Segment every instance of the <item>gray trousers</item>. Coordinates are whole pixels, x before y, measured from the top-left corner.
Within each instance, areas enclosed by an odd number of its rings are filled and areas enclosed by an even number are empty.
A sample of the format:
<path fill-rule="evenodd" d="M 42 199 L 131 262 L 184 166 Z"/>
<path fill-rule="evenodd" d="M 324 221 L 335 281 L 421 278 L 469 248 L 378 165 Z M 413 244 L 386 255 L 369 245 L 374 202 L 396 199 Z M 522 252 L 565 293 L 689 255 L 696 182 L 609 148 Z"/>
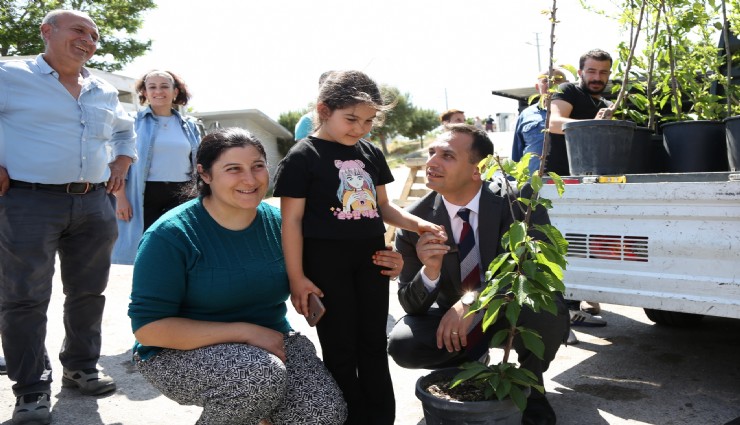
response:
<path fill-rule="evenodd" d="M 48 306 L 51 298 L 56 253 L 60 257 L 61 275 L 65 297 L 63 318 L 65 329 L 65 338 L 59 357 L 63 367 L 74 370 L 96 367 L 101 347 L 101 325 L 105 299 L 102 294 L 108 283 L 111 250 L 117 236 L 113 196 L 106 193 L 103 188 L 81 195 L 22 188 L 11 188 L 0 200 L 0 331 L 10 379 L 16 382 L 12 388 L 16 396 L 33 392 L 49 391 L 52 380 L 51 368 L 45 345 Z"/>

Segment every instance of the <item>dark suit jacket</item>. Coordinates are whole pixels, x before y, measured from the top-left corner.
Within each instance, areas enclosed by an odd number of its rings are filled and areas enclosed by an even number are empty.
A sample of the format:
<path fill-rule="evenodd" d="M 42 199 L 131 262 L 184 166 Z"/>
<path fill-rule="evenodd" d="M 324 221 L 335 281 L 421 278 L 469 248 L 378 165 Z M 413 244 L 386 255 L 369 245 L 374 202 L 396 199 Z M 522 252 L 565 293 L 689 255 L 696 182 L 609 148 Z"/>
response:
<path fill-rule="evenodd" d="M 395 244 L 397 251 L 403 255 L 404 263 L 399 279 L 398 297 L 401 305 L 408 314 L 423 314 L 436 302 L 439 307 L 446 310 L 458 301 L 462 295 L 460 276 L 460 268 L 457 248 L 452 234 L 449 216 L 441 195 L 432 192 L 407 208 L 410 213 L 434 223 L 444 226 L 448 236 L 447 244 L 454 248 L 444 257 L 439 284 L 431 293 L 425 288 L 421 275 L 422 264 L 416 254 L 416 244 L 420 236 L 414 232 L 399 230 L 396 234 Z M 514 220 L 508 198 L 499 195 L 497 184 L 483 184 L 480 200 L 478 227 L 480 257 L 482 267 L 486 270 L 491 261 L 502 252 L 501 238 Z M 539 207 L 532 216 L 532 223 L 549 224 L 549 219 L 545 208 Z M 519 208 L 513 208 L 518 220 L 523 218 Z"/>

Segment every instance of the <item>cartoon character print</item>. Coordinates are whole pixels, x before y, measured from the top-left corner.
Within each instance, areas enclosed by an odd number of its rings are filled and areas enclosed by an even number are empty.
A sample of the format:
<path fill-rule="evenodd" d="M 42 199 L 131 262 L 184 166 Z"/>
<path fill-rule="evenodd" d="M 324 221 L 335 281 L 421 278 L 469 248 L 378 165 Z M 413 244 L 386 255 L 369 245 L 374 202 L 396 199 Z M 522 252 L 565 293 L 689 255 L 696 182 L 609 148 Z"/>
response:
<path fill-rule="evenodd" d="M 370 175 L 364 170 L 365 164 L 359 160 L 346 160 L 348 161 L 335 160 L 335 166 L 339 169 L 339 173 L 340 184 L 337 193 L 337 197 L 342 203 L 342 209 L 338 208 L 334 209 L 334 214 L 338 219 L 343 220 L 351 219 L 358 220 L 363 217 L 372 218 L 376 218 L 380 216 L 377 210 L 377 205 L 375 188 Z"/>

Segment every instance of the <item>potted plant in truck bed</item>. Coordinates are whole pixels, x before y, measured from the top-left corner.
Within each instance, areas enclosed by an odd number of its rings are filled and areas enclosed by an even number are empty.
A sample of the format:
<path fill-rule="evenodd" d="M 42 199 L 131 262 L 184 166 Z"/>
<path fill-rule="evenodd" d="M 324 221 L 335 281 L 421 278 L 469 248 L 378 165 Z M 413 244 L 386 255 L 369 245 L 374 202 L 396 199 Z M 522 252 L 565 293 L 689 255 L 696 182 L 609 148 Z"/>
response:
<path fill-rule="evenodd" d="M 629 76 L 631 84 L 615 85 L 615 89 L 627 85 L 629 94 L 623 108 L 616 111 L 620 115 L 648 128 L 636 132 L 646 140 L 652 137 L 651 131 L 663 132 L 658 150 L 651 142 L 651 155 L 647 161 L 651 171 L 698 172 L 727 170 L 723 119 L 740 111 L 740 107 L 731 98 L 737 99 L 738 87 L 733 85 L 722 68 L 728 54 L 717 46 L 717 41 L 724 36 L 722 23 L 727 22 L 728 18 L 720 12 L 726 2 L 713 0 L 647 0 L 643 28 L 645 42 L 637 55 L 632 55 L 628 46 L 620 45 L 620 58 L 632 56 L 634 67 Z M 624 0 L 619 21 L 626 24 L 634 21 L 635 0 Z M 738 20 L 738 11 L 732 9 L 728 20 Z M 665 166 L 657 167 L 655 163 L 665 161 Z M 657 161 L 655 154 L 661 154 Z"/>
<path fill-rule="evenodd" d="M 627 94 L 627 89 L 630 85 L 630 74 L 635 51 L 641 30 L 644 14 L 648 0 L 641 0 L 626 8 L 622 14 L 630 30 L 630 36 L 619 93 L 614 103 L 609 107 L 603 119 L 592 119 L 567 122 L 563 126 L 567 148 L 570 172 L 574 175 L 624 174 L 642 172 L 645 152 L 636 142 L 640 140 L 634 138 L 635 123 L 631 121 L 610 119 L 623 102 Z M 613 63 L 613 68 L 622 69 L 622 63 L 618 60 Z"/>
<path fill-rule="evenodd" d="M 544 182 L 542 177 L 546 154 L 541 162 L 541 169 L 529 175 L 528 164 L 532 154 L 528 153 L 518 162 L 503 160 L 497 156 L 484 159 L 479 165 L 483 179 L 490 180 L 500 171 L 505 178 L 498 178 L 502 193 L 509 197 L 512 216 L 515 208 L 521 209 L 523 220 L 514 221 L 500 241 L 505 250 L 491 262 L 485 275 L 485 287 L 471 307 L 469 315 L 482 312 L 484 330 L 499 318 L 506 318 L 508 327 L 494 334 L 490 343 L 491 347 L 503 346 L 503 359 L 498 363 L 489 365 L 478 362 L 467 362 L 459 368 L 436 371 L 417 380 L 416 392 L 422 403 L 427 425 L 446 424 L 520 424 L 529 391 L 544 391 L 534 374 L 509 360 L 515 338 L 520 338 L 526 348 L 539 357 L 543 357 L 544 345 L 535 331 L 517 325 L 521 308 L 530 308 L 538 312 L 543 310 L 556 315 L 557 309 L 554 299 L 558 292 L 564 292 L 563 274 L 566 264 L 567 242 L 554 226 L 529 224 L 534 209 L 551 207 L 551 202 L 538 196 Z M 564 188 L 562 178 L 551 172 L 550 177 L 561 195 Z M 525 186 L 532 188 L 531 196 L 524 198 L 518 195 Z M 554 0 L 551 15 L 554 29 L 556 7 Z M 545 153 L 549 142 L 549 134 L 545 132 Z M 554 39 L 551 35 L 551 53 Z"/>
<path fill-rule="evenodd" d="M 731 93 L 738 89 L 729 85 L 721 70 L 725 55 L 717 46 L 718 36 L 722 31 L 721 3 L 713 0 L 647 0 L 645 38 L 647 42 L 640 54 L 633 57 L 636 65 L 635 75 L 639 77 L 631 87 L 633 93 L 629 97 L 629 106 L 620 112 L 637 122 L 646 121 L 649 128 L 663 132 L 663 142 L 668 155 L 668 171 L 677 172 L 727 171 L 724 125 L 720 121 L 728 116 L 725 106 L 725 97 L 717 91 L 717 87 L 725 87 L 725 93 Z M 624 8 L 631 4 L 631 0 L 625 0 Z M 626 8 L 621 20 L 628 15 Z"/>
<path fill-rule="evenodd" d="M 737 7 L 728 14 L 724 0 L 722 6 L 722 17 L 724 22 L 720 44 L 721 50 L 724 55 L 723 79 L 725 83 L 723 89 L 726 99 L 726 113 L 727 117 L 723 120 L 725 124 L 728 159 L 730 171 L 740 171 L 740 85 L 733 85 L 735 79 L 740 81 L 740 41 L 736 35 L 740 24 L 740 11 Z"/>
<path fill-rule="evenodd" d="M 667 122 L 661 126 L 667 151 L 670 157 L 670 172 L 703 172 L 728 170 L 724 125 L 720 120 L 725 117 L 723 98 L 712 91 L 713 84 L 723 83 L 719 70 L 722 59 L 714 37 L 723 26 L 719 20 L 719 5 L 715 2 L 706 2 L 701 0 L 685 1 L 672 0 L 663 3 L 664 29 L 667 39 L 667 83 L 661 86 L 661 96 L 669 98 L 673 115 L 664 118 Z"/>

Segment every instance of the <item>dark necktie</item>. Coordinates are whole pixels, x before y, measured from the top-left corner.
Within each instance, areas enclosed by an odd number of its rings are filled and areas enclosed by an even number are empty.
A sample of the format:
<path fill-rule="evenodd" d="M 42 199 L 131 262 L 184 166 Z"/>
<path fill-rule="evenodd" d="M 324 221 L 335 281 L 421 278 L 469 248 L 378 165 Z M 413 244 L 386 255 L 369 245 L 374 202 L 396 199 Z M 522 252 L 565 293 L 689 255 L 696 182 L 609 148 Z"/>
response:
<path fill-rule="evenodd" d="M 466 208 L 462 208 L 458 210 L 457 214 L 463 221 L 463 225 L 458 242 L 461 277 L 461 286 L 464 292 L 477 288 L 480 284 L 480 253 L 476 246 L 474 233 L 469 221 L 470 215 L 470 210 Z"/>

